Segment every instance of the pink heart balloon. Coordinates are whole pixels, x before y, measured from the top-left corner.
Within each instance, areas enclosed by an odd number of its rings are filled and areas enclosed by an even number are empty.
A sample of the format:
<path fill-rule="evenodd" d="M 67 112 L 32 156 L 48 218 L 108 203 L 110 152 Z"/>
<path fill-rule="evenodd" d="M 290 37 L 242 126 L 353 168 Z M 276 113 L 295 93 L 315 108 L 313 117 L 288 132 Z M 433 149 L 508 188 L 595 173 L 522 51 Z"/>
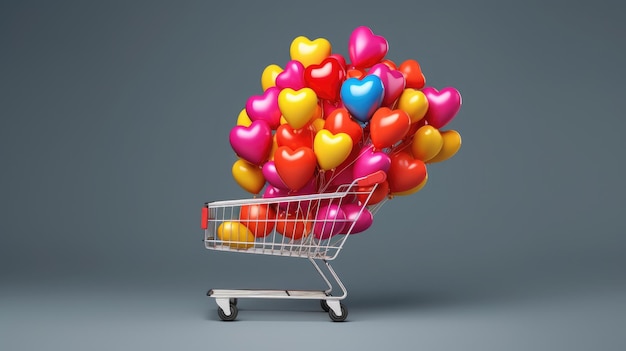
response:
<path fill-rule="evenodd" d="M 300 90 L 306 86 L 304 78 L 304 73 L 305 69 L 304 65 L 300 62 L 296 60 L 290 60 L 286 65 L 284 70 L 277 76 L 275 81 L 276 87 L 282 89 L 286 88 L 290 88 L 294 90 Z"/>
<path fill-rule="evenodd" d="M 368 72 L 368 74 L 372 74 L 378 76 L 382 81 L 384 88 L 384 95 L 382 105 L 385 106 L 390 106 L 398 99 L 405 89 L 406 81 L 404 75 L 399 71 L 390 69 L 390 67 L 383 63 L 377 63 Z"/>
<path fill-rule="evenodd" d="M 318 210 L 313 228 L 315 238 L 323 240 L 329 239 L 333 236 L 338 234 L 343 231 L 347 222 L 345 214 L 341 207 L 336 204 L 332 204 L 323 206 Z"/>
<path fill-rule="evenodd" d="M 356 179 L 367 176 L 380 170 L 387 172 L 391 165 L 391 159 L 386 153 L 374 150 L 373 144 L 362 149 L 354 164 L 353 171 L 353 177 Z"/>
<path fill-rule="evenodd" d="M 452 87 L 447 87 L 439 91 L 432 87 L 426 87 L 422 89 L 422 91 L 426 97 L 428 102 L 428 109 L 425 116 L 426 121 L 435 128 L 440 129 L 450 122 L 456 115 L 462 104 L 462 99 L 459 91 Z"/>
<path fill-rule="evenodd" d="M 335 110 L 344 107 L 342 102 L 340 101 L 335 103 L 327 100 L 322 100 L 323 115 L 324 117 L 329 115 Z"/>
<path fill-rule="evenodd" d="M 344 228 L 343 234 L 344 233 L 350 230 L 350 234 L 356 234 L 364 231 L 368 229 L 373 223 L 373 215 L 367 208 L 363 208 L 359 205 L 355 204 L 343 204 L 341 207 L 346 217 L 347 223 Z M 352 225 L 352 229 L 350 229 Z"/>
<path fill-rule="evenodd" d="M 284 183 L 278 174 L 275 165 L 274 161 L 267 161 L 262 168 L 262 173 L 267 182 L 274 187 L 287 190 L 289 189 Z"/>
<path fill-rule="evenodd" d="M 272 146 L 272 136 L 271 129 L 265 120 L 255 120 L 248 126 L 238 125 L 231 129 L 229 139 L 232 148 L 239 157 L 255 165 L 261 165 L 267 158 Z"/>
<path fill-rule="evenodd" d="M 365 26 L 360 26 L 353 31 L 349 39 L 349 57 L 353 66 L 359 68 L 367 68 L 371 67 L 382 60 L 388 52 L 388 43 L 385 38 L 374 34 L 371 29 Z"/>
<path fill-rule="evenodd" d="M 267 122 L 271 129 L 276 129 L 280 124 L 281 114 L 278 103 L 278 96 L 281 90 L 279 87 L 270 87 L 261 95 L 254 95 L 248 98 L 245 108 L 250 120 L 254 121 L 259 120 L 263 120 Z"/>

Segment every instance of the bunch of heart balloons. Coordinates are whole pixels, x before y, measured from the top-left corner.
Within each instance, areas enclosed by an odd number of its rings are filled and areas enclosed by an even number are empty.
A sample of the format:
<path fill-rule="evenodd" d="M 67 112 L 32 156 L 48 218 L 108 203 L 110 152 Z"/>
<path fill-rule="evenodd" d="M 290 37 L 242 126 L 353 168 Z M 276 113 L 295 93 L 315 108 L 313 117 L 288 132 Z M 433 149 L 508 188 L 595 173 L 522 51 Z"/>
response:
<path fill-rule="evenodd" d="M 451 129 L 443 129 L 457 114 L 461 106 L 461 95 L 453 86 L 440 89 L 425 86 L 425 78 L 417 61 L 410 58 L 397 65 L 387 57 L 389 46 L 385 37 L 374 34 L 370 28 L 361 25 L 351 33 L 348 44 L 349 62 L 341 54 L 333 53 L 331 43 L 323 38 L 311 40 L 301 35 L 293 40 L 290 47 L 290 59 L 282 68 L 274 63 L 266 67 L 261 76 L 262 94 L 249 97 L 229 135 L 230 145 L 238 158 L 232 167 L 232 174 L 237 184 L 250 193 L 266 198 L 331 192 L 341 185 L 379 171 L 385 172 L 386 178 L 376 189 L 365 205 L 358 200 L 351 206 L 358 208 L 375 204 L 387 198 L 412 194 L 422 189 L 428 180 L 427 165 L 447 160 L 456 154 L 461 145 L 460 133 Z M 353 213 L 342 208 L 330 208 L 317 213 L 322 215 L 345 219 Z M 316 236 L 321 237 L 337 234 L 342 230 L 323 231 Z M 361 220 L 361 230 L 367 229 L 372 220 Z M 291 213 L 275 213 L 276 217 L 296 215 Z"/>

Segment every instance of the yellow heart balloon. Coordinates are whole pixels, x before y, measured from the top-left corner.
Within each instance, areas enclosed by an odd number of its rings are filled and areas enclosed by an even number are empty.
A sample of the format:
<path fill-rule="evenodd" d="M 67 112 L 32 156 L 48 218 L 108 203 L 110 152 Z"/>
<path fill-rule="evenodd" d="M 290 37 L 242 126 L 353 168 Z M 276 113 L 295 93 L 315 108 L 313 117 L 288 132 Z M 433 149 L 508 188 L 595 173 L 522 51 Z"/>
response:
<path fill-rule="evenodd" d="M 426 184 L 428 180 L 428 173 L 426 173 L 426 177 L 424 179 L 420 184 L 413 188 L 402 192 L 393 193 L 390 195 L 395 196 L 405 196 L 413 194 L 421 190 Z"/>
<path fill-rule="evenodd" d="M 290 48 L 290 56 L 292 60 L 296 60 L 302 63 L 305 68 L 310 65 L 315 64 L 319 64 L 326 58 L 331 55 L 332 47 L 330 42 L 324 38 L 318 38 L 312 41 L 304 36 L 297 36 L 292 42 Z"/>
<path fill-rule="evenodd" d="M 217 233 L 218 238 L 223 241 L 228 245 L 233 248 L 240 249 L 246 249 L 251 247 L 254 245 L 255 237 L 253 233 L 243 224 L 239 222 L 233 221 L 226 221 L 222 222 L 218 228 Z"/>
<path fill-rule="evenodd" d="M 290 88 L 285 88 L 280 91 L 278 98 L 278 103 L 280 111 L 287 122 L 293 129 L 299 129 L 308 124 L 315 115 L 318 105 L 318 99 L 316 93 L 310 88 L 306 87 L 298 90 L 294 90 Z"/>
<path fill-rule="evenodd" d="M 315 135 L 313 149 L 319 165 L 321 169 L 326 170 L 333 169 L 342 164 L 347 159 L 351 152 L 353 147 L 353 143 L 351 137 L 346 133 L 341 132 L 333 135 L 328 129 L 322 129 Z"/>
<path fill-rule="evenodd" d="M 274 87 L 276 78 L 283 70 L 281 67 L 275 64 L 271 64 L 266 67 L 263 71 L 261 78 L 261 84 L 264 91 L 271 87 Z"/>
<path fill-rule="evenodd" d="M 443 145 L 443 138 L 439 130 L 430 125 L 424 125 L 418 129 L 414 135 L 411 146 L 412 153 L 414 158 L 419 159 L 425 162 L 436 156 L 440 152 Z"/>
<path fill-rule="evenodd" d="M 244 109 L 242 109 L 238 116 L 237 120 L 237 124 L 238 126 L 242 126 L 249 127 L 250 126 L 252 122 L 248 115 L 247 114 L 245 107 Z"/>
<path fill-rule="evenodd" d="M 424 93 L 419 90 L 411 88 L 405 88 L 398 101 L 397 108 L 402 110 L 406 112 L 409 116 L 411 120 L 411 123 L 415 123 L 422 119 L 425 115 L 428 109 L 428 101 Z"/>
<path fill-rule="evenodd" d="M 454 130 L 449 130 L 440 132 L 443 139 L 443 145 L 440 151 L 434 158 L 430 159 L 427 163 L 432 163 L 441 162 L 451 158 L 453 156 L 459 151 L 462 142 L 460 134 Z"/>
<path fill-rule="evenodd" d="M 232 173 L 233 177 L 238 184 L 245 190 L 253 194 L 259 194 L 265 184 L 265 179 L 260 168 L 254 165 L 253 165 L 242 159 L 238 159 L 232 166 Z"/>
<path fill-rule="evenodd" d="M 324 129 L 325 124 L 325 120 L 321 118 L 315 118 L 311 123 L 311 125 L 315 133 L 319 132 L 320 130 Z"/>

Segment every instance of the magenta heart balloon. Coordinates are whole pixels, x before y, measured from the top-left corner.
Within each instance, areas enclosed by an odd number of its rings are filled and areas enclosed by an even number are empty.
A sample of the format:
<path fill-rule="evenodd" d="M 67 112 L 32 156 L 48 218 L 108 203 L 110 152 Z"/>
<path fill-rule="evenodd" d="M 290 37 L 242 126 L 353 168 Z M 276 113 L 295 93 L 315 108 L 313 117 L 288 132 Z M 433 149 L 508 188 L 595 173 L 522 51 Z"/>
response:
<path fill-rule="evenodd" d="M 274 161 L 267 161 L 262 168 L 262 173 L 267 182 L 274 187 L 287 190 L 290 189 L 284 183 L 278 174 L 275 165 Z"/>
<path fill-rule="evenodd" d="M 335 204 L 331 204 L 326 206 L 323 206 L 318 210 L 313 228 L 315 238 L 323 240 L 328 239 L 333 236 L 342 232 L 346 224 L 346 215 L 339 205 Z"/>
<path fill-rule="evenodd" d="M 265 120 L 256 120 L 251 123 L 249 127 L 238 125 L 231 129 L 229 137 L 230 143 L 235 153 L 241 158 L 255 165 L 260 165 L 268 158 L 272 145 L 272 136 L 271 129 Z"/>
<path fill-rule="evenodd" d="M 354 164 L 353 171 L 353 178 L 356 179 L 367 176 L 377 171 L 381 170 L 387 172 L 391 165 L 391 159 L 386 153 L 379 151 L 374 151 L 373 144 L 363 148 L 359 154 Z"/>
<path fill-rule="evenodd" d="M 438 129 L 442 128 L 452 120 L 456 115 L 460 108 L 462 103 L 462 99 L 459 91 L 452 87 L 447 87 L 439 91 L 432 87 L 426 87 L 421 90 L 426 96 L 428 103 L 428 109 L 425 118 L 428 124 Z"/>
<path fill-rule="evenodd" d="M 285 68 L 281 73 L 277 75 L 275 82 L 276 86 L 281 89 L 288 88 L 295 90 L 299 90 L 307 86 L 305 85 L 304 74 L 305 68 L 302 63 L 296 60 L 291 60 L 286 64 Z"/>
<path fill-rule="evenodd" d="M 371 67 L 382 60 L 388 52 L 388 43 L 385 38 L 374 34 L 371 29 L 365 26 L 359 26 L 351 34 L 348 46 L 351 63 L 354 67 L 361 68 L 367 68 Z"/>
<path fill-rule="evenodd" d="M 278 96 L 281 90 L 279 87 L 270 87 L 261 95 L 254 95 L 248 98 L 245 108 L 247 114 L 252 121 L 263 120 L 267 122 L 271 129 L 276 129 L 280 124 L 281 112 L 278 103 Z"/>
<path fill-rule="evenodd" d="M 345 204 L 341 206 L 341 207 L 346 217 L 347 223 L 345 226 L 343 233 L 350 232 L 350 234 L 354 234 L 362 232 L 368 229 L 373 223 L 373 215 L 367 208 L 363 208 L 356 204 Z M 350 230 L 351 225 L 352 229 Z"/>
<path fill-rule="evenodd" d="M 400 96 L 405 89 L 406 81 L 402 72 L 390 68 L 386 64 L 378 63 L 373 66 L 368 72 L 368 74 L 372 74 L 378 76 L 382 81 L 384 88 L 384 95 L 382 105 L 385 106 L 391 106 Z"/>

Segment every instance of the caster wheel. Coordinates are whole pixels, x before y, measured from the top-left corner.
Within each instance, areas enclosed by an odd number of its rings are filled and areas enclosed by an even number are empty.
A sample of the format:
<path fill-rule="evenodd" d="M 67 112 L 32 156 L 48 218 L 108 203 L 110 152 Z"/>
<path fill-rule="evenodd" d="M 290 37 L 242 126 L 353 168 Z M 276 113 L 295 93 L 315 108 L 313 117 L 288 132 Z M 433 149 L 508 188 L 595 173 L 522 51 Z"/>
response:
<path fill-rule="evenodd" d="M 337 316 L 333 310 L 331 309 L 328 311 L 330 319 L 334 322 L 343 322 L 347 318 L 348 312 L 346 307 L 342 304 L 340 304 L 341 312 L 342 312 L 341 316 Z"/>
<path fill-rule="evenodd" d="M 320 303 L 321 307 L 325 312 L 329 312 L 330 310 L 330 309 L 329 305 L 328 305 L 326 300 L 320 300 Z"/>
<path fill-rule="evenodd" d="M 232 304 L 236 306 L 238 303 L 238 299 L 236 298 L 230 298 L 229 300 L 230 304 Z"/>
<path fill-rule="evenodd" d="M 218 315 L 222 321 L 233 321 L 237 318 L 238 312 L 238 310 L 235 304 L 231 303 L 230 304 L 231 315 L 226 315 L 222 309 L 218 307 Z"/>

